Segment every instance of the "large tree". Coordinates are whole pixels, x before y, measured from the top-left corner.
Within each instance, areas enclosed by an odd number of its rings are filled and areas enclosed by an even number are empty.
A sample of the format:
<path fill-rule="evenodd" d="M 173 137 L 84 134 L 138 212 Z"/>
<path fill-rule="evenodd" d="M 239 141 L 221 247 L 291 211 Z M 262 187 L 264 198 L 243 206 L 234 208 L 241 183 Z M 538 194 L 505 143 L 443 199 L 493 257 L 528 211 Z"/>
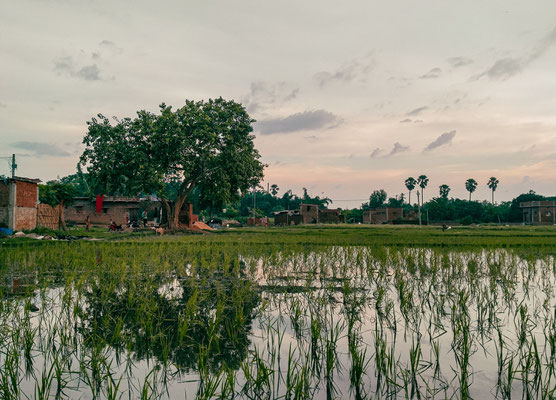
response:
<path fill-rule="evenodd" d="M 114 119 L 114 124 L 102 114 L 88 122 L 88 132 L 83 141 L 86 147 L 79 164 L 87 166 L 88 172 L 96 185 L 102 187 L 104 193 L 135 195 L 139 193 L 157 193 L 167 210 L 170 229 L 177 227 L 179 213 L 187 197 L 197 187 L 205 201 L 210 197 L 217 205 L 237 198 L 239 191 L 244 192 L 259 183 L 263 176 L 263 165 L 259 160 L 260 156 L 253 143 L 252 126 L 253 121 L 241 104 L 220 98 L 206 101 L 186 101 L 184 106 L 174 111 L 163 103 L 160 107 L 160 115 L 140 110 L 136 118 Z"/>
<path fill-rule="evenodd" d="M 368 203 L 370 208 L 373 209 L 383 206 L 386 201 L 387 197 L 387 194 L 385 190 L 381 189 L 380 190 L 376 190 L 372 192 L 369 199 L 369 203 Z"/>
<path fill-rule="evenodd" d="M 495 177 L 491 177 L 487 183 L 488 187 L 491 189 L 492 195 L 492 204 L 494 204 L 494 193 L 496 190 L 499 183 L 499 180 Z"/>
<path fill-rule="evenodd" d="M 466 189 L 469 193 L 469 201 L 471 201 L 471 197 L 472 193 L 476 190 L 477 184 L 478 186 L 477 181 L 471 178 L 465 182 L 465 185 Z"/>
<path fill-rule="evenodd" d="M 409 192 L 408 200 L 408 204 L 412 205 L 411 204 L 411 191 L 415 189 L 417 182 L 414 177 L 408 177 L 405 181 L 405 185 Z"/>

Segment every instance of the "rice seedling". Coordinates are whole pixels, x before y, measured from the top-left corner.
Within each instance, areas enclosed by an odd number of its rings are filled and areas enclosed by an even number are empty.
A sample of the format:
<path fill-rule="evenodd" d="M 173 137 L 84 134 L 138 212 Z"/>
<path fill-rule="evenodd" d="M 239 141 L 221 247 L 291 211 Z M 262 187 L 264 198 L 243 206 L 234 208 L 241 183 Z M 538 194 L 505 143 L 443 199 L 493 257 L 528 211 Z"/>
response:
<path fill-rule="evenodd" d="M 555 394 L 556 368 L 556 266 L 551 229 L 479 230 L 455 229 L 444 236 L 431 229 L 393 228 L 296 227 L 292 228 L 239 231 L 200 237 L 131 238 L 114 242 L 10 243 L 0 248 L 0 397 L 8 399 L 25 397 L 172 398 L 183 392 L 190 398 L 393 398 L 470 397 L 482 392 L 505 398 L 515 396 L 551 398 Z M 480 371 L 483 380 L 473 379 Z"/>

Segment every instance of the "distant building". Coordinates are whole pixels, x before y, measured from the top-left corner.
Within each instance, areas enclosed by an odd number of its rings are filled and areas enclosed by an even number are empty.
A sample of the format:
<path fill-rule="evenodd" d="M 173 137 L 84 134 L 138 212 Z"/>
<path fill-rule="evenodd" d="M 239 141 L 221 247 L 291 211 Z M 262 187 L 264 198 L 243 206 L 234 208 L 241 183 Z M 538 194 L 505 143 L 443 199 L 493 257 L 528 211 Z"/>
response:
<path fill-rule="evenodd" d="M 276 226 L 283 225 L 297 225 L 303 223 L 303 219 L 300 210 L 284 210 L 282 211 L 274 212 L 274 223 Z"/>
<path fill-rule="evenodd" d="M 136 197 L 105 196 L 102 203 L 101 213 L 96 213 L 96 199 L 91 199 L 88 197 L 78 197 L 74 198 L 73 204 L 64 207 L 64 214 L 66 222 L 77 224 L 84 224 L 88 215 L 91 225 L 109 225 L 111 220 L 118 224 L 124 226 L 128 217 L 130 221 L 139 220 L 141 204 L 140 198 Z"/>
<path fill-rule="evenodd" d="M 363 223 L 370 224 L 381 224 L 403 219 L 403 208 L 385 207 L 380 207 L 372 210 L 365 210 L 362 215 Z"/>
<path fill-rule="evenodd" d="M 31 230 L 35 228 L 37 224 L 37 209 L 39 194 L 38 184 L 41 180 L 19 177 L 9 178 L 0 179 L 0 223 L 15 231 L 24 229 Z"/>
<path fill-rule="evenodd" d="M 268 217 L 248 217 L 247 220 L 247 226 L 262 226 L 267 227 L 269 226 L 269 222 Z"/>
<path fill-rule="evenodd" d="M 556 224 L 556 201 L 552 200 L 547 200 L 543 201 L 539 201 L 521 202 L 520 207 L 523 212 L 523 222 L 530 224 Z"/>
<path fill-rule="evenodd" d="M 319 205 L 309 204 L 301 204 L 299 210 L 285 210 L 274 213 L 274 225 L 291 225 L 306 224 L 329 223 L 345 223 L 345 218 L 340 209 L 319 209 Z"/>

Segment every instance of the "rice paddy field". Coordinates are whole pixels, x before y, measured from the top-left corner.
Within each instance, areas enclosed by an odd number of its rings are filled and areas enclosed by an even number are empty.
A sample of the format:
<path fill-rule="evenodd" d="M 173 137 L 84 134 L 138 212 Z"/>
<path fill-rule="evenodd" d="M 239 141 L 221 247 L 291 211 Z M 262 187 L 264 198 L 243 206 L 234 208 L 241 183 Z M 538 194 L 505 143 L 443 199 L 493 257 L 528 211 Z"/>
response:
<path fill-rule="evenodd" d="M 444 232 L 438 228 L 346 226 L 306 227 L 231 230 L 207 235 L 120 237 L 102 241 L 39 241 L 0 239 L 0 398 L 5 399 L 213 399 L 257 399 L 476 398 L 556 398 L 556 227 L 491 227 L 457 228 Z"/>

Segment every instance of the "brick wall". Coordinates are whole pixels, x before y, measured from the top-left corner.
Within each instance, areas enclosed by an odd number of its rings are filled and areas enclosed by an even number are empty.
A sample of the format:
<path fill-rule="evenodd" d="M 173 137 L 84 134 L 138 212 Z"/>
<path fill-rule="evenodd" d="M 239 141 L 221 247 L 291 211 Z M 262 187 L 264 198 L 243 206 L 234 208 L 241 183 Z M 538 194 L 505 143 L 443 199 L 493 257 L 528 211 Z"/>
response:
<path fill-rule="evenodd" d="M 33 183 L 18 181 L 16 185 L 16 207 L 24 207 L 35 208 L 38 202 L 38 187 L 36 183 Z"/>
<path fill-rule="evenodd" d="M 110 225 L 110 219 L 123 226 L 126 222 L 126 216 L 129 216 L 130 220 L 135 220 L 139 217 L 138 212 L 139 207 L 138 203 L 124 202 L 103 202 L 102 213 L 96 213 L 96 202 L 87 200 L 77 200 L 73 205 L 64 207 L 64 216 L 66 222 L 84 225 L 88 215 L 92 225 Z"/>
<path fill-rule="evenodd" d="M 15 228 L 16 231 L 23 230 L 23 229 L 30 230 L 34 229 L 36 227 L 37 211 L 36 207 L 17 207 L 16 215 Z"/>

